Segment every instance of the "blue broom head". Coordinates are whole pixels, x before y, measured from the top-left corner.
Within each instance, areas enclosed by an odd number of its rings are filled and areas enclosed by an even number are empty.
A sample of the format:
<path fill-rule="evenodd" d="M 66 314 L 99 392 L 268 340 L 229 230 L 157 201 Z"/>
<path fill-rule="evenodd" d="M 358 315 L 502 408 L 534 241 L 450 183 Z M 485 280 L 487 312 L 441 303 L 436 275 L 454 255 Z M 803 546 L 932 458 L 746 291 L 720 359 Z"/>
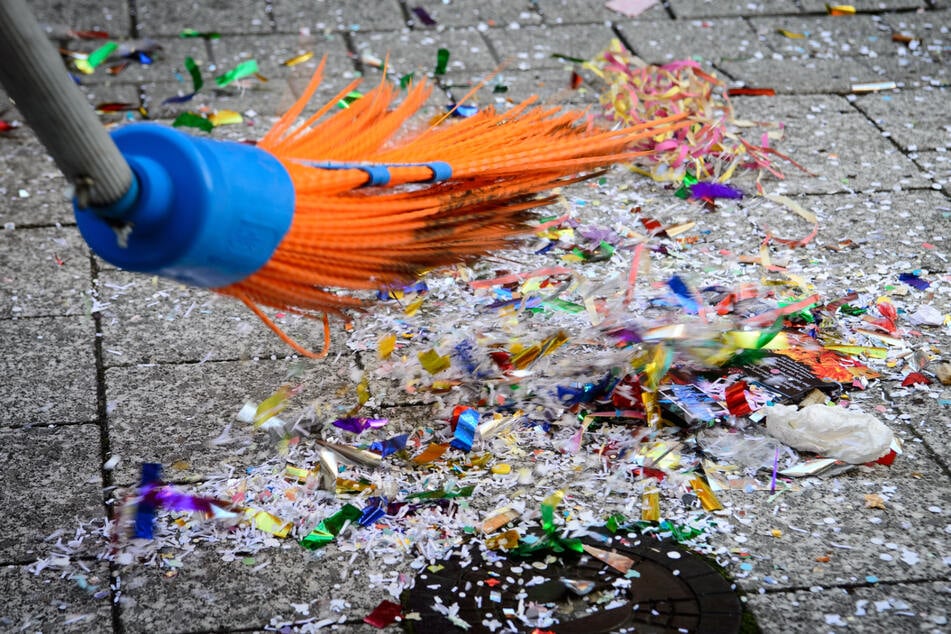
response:
<path fill-rule="evenodd" d="M 74 202 L 75 217 L 81 234 L 93 251 L 107 262 L 123 269 L 164 276 L 198 287 L 219 288 L 243 280 L 266 264 L 291 226 L 296 198 L 293 183 L 283 165 L 271 154 L 252 145 L 196 137 L 165 126 L 141 122 L 112 131 L 112 137 L 133 170 L 133 185 L 122 199 L 108 207 L 82 208 Z"/>

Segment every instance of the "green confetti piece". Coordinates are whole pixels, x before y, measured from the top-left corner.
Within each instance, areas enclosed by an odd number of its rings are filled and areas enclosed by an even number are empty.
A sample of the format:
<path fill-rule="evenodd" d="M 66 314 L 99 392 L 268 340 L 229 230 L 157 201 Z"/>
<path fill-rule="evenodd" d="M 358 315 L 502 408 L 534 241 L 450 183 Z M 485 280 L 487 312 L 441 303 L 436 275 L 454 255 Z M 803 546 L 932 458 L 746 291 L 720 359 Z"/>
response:
<path fill-rule="evenodd" d="M 193 83 L 193 92 L 196 93 L 203 87 L 203 81 L 199 67 L 192 57 L 186 57 L 183 64 L 191 76 Z"/>
<path fill-rule="evenodd" d="M 337 106 L 342 109 L 348 108 L 350 104 L 359 99 L 364 95 L 358 91 L 352 91 L 339 101 L 338 100 Z"/>
<path fill-rule="evenodd" d="M 193 38 L 214 39 L 218 39 L 222 36 L 217 32 L 202 32 L 192 29 L 185 29 L 180 34 L 180 38 Z"/>
<path fill-rule="evenodd" d="M 843 313 L 852 316 L 859 316 L 865 314 L 867 311 L 867 309 L 853 306 L 849 304 L 844 304 L 839 307 L 839 310 Z"/>
<path fill-rule="evenodd" d="M 675 192 L 675 196 L 682 199 L 686 199 L 691 196 L 690 187 L 691 186 L 698 183 L 698 179 L 693 174 L 688 171 L 684 176 L 681 187 Z"/>
<path fill-rule="evenodd" d="M 623 514 L 617 513 L 610 516 L 606 522 L 605 527 L 613 534 L 615 533 L 628 522 Z"/>
<path fill-rule="evenodd" d="M 90 53 L 85 59 L 79 59 L 75 61 L 76 68 L 85 74 L 92 74 L 96 68 L 104 62 L 118 47 L 117 42 L 108 42 Z"/>
<path fill-rule="evenodd" d="M 206 118 L 193 112 L 182 112 L 173 122 L 173 127 L 192 127 L 200 129 L 206 132 L 211 132 L 214 127 L 213 123 Z"/>
<path fill-rule="evenodd" d="M 437 52 L 437 63 L 434 72 L 435 75 L 445 75 L 450 55 L 450 50 L 441 47 Z"/>
<path fill-rule="evenodd" d="M 584 306 L 579 304 L 570 302 L 559 298 L 554 298 L 543 301 L 543 305 L 553 309 L 574 314 L 580 313 L 586 310 Z"/>
<path fill-rule="evenodd" d="M 118 44 L 115 42 L 108 42 L 97 49 L 87 57 L 87 62 L 94 68 L 101 64 L 118 48 Z"/>
<path fill-rule="evenodd" d="M 299 542 L 302 547 L 308 550 L 316 550 L 323 547 L 332 542 L 348 522 L 352 523 L 361 517 L 362 512 L 359 508 L 347 503 L 342 509 L 319 523 L 317 527 L 313 530 Z"/>
<path fill-rule="evenodd" d="M 414 78 L 414 73 L 410 73 L 402 76 L 399 80 L 400 88 L 404 90 L 408 88 L 409 85 L 413 82 Z"/>
<path fill-rule="evenodd" d="M 585 64 L 586 60 L 557 53 L 551 54 L 551 58 L 578 64 Z"/>
<path fill-rule="evenodd" d="M 508 86 L 501 84 L 496 84 L 493 88 L 493 94 L 500 94 L 508 92 Z"/>
<path fill-rule="evenodd" d="M 233 69 L 215 78 L 216 84 L 220 87 L 224 87 L 236 81 L 248 76 L 257 74 L 259 70 L 257 60 L 251 59 L 240 63 Z"/>

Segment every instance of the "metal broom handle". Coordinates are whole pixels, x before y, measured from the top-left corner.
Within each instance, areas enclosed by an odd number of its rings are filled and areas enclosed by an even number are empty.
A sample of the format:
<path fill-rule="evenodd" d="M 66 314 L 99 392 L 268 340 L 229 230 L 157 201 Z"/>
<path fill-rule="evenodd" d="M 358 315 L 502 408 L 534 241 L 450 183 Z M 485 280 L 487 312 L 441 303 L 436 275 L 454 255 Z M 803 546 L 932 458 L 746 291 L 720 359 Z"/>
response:
<path fill-rule="evenodd" d="M 61 59 L 23 0 L 0 0 L 0 74 L 0 82 L 66 177 L 76 187 L 76 200 L 80 207 L 105 207 L 121 199 L 132 186 L 132 173 L 127 163 L 78 88 L 69 76 Z"/>

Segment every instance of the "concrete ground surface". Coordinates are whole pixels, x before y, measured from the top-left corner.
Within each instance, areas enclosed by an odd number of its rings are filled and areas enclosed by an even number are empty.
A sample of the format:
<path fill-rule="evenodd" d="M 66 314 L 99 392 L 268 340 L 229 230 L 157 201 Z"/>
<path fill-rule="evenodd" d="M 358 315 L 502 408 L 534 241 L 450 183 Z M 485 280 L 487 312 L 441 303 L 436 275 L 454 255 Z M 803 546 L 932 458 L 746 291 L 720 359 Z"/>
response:
<path fill-rule="evenodd" d="M 396 74 L 433 72 L 438 48 L 450 49 L 451 59 L 426 112 L 431 115 L 505 61 L 506 67 L 475 100 L 503 105 L 536 94 L 553 103 L 597 107 L 595 83 L 570 90 L 571 58 L 591 59 L 617 37 L 650 64 L 691 58 L 732 86 L 774 88 L 776 95 L 733 97 L 737 118 L 785 124 L 776 147 L 813 174 L 779 161 L 786 178 L 762 177 L 764 192 L 787 195 L 818 218 L 818 236 L 803 250 L 774 249 L 773 258 L 806 279 L 829 301 L 856 290 L 874 298 L 887 295 L 901 308 L 901 341 L 877 367 L 883 375 L 852 396 L 864 410 L 876 413 L 904 443 L 893 466 L 860 466 L 840 474 L 801 479 L 779 496 L 741 490 L 719 492 L 725 507 L 702 546 L 741 590 L 746 607 L 764 632 L 951 631 L 951 389 L 934 376 L 938 363 L 951 361 L 949 239 L 951 235 L 951 10 L 945 0 L 856 0 L 854 15 L 831 16 L 819 0 L 668 0 L 632 18 L 606 8 L 602 0 L 341 0 L 185 0 L 30 0 L 37 16 L 63 49 L 88 52 L 100 44 L 69 32 L 100 29 L 122 45 L 149 40 L 161 45 L 151 65 L 132 64 L 117 75 L 100 70 L 80 79 L 91 104 L 121 102 L 144 106 L 152 119 L 168 124 L 182 110 L 230 109 L 244 114 L 245 124 L 214 129 L 213 138 L 259 138 L 301 89 L 323 54 L 329 66 L 317 99 L 331 96 L 360 74 L 380 78 L 371 59 L 387 57 Z M 0 400 L 5 414 L 0 422 L 0 631 L 184 632 L 331 629 L 374 632 L 362 619 L 384 599 L 396 600 L 385 588 L 400 575 L 412 575 L 409 558 L 375 556 L 350 533 L 319 552 L 242 526 L 245 542 L 202 539 L 199 523 L 163 521 L 161 548 L 104 535 L 104 520 L 136 486 L 142 462 L 162 463 L 166 481 L 208 492 L 216 481 L 252 478 L 260 466 L 281 462 L 269 436 L 244 429 L 234 416 L 246 401 L 261 402 L 290 378 L 301 387 L 292 414 L 327 423 L 352 406 L 362 373 L 370 377 L 370 410 L 397 431 L 436 426 L 457 398 L 411 394 L 375 358 L 374 317 L 358 318 L 350 334 L 335 323 L 332 350 L 326 361 L 301 360 L 240 304 L 171 282 L 118 270 L 90 253 L 77 231 L 64 180 L 26 125 L 0 134 Z M 571 186 L 567 212 L 611 223 L 635 204 L 665 224 L 696 221 L 698 239 L 674 267 L 699 281 L 707 273 L 757 282 L 760 275 L 728 254 L 757 255 L 764 225 L 791 237 L 809 232 L 803 221 L 756 196 L 723 203 L 716 214 L 674 196 L 672 190 L 618 167 L 597 183 Z M 193 56 L 209 77 L 253 57 L 266 80 L 218 89 L 208 85 L 189 103 L 164 105 L 162 100 L 191 90 L 183 58 Z M 565 486 L 580 513 L 604 493 L 570 472 L 539 477 L 528 498 Z M 308 345 L 320 345 L 320 323 L 284 317 L 279 320 L 289 334 Z M 510 486 L 496 481 L 466 510 L 480 516 L 498 505 Z M 905 318 L 927 305 L 944 317 L 943 325 L 917 324 Z M 932 384 L 902 386 L 913 357 Z M 139 113 L 103 113 L 109 126 L 142 117 Z M 910 271 L 931 282 L 925 290 L 897 280 Z M 310 520 L 310 527 L 344 502 L 329 499 Z M 894 81 L 894 88 L 864 93 L 855 85 Z M 178 37 L 184 29 L 221 34 L 215 39 Z M 316 57 L 293 67 L 281 63 L 308 50 Z M 750 195 L 755 191 L 752 173 L 735 180 Z M 3 121 L 22 121 L 17 110 L 4 104 Z M 490 268 L 517 270 L 513 261 L 495 261 Z M 506 94 L 487 94 L 496 83 L 508 86 Z"/>

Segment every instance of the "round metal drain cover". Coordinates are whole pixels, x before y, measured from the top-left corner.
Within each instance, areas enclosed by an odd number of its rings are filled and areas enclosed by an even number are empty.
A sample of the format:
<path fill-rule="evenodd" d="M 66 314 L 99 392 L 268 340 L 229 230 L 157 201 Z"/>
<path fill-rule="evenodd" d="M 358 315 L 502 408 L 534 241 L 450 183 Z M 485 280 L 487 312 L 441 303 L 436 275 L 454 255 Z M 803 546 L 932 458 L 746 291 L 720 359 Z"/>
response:
<path fill-rule="evenodd" d="M 492 551 L 484 551 L 476 543 L 465 545 L 446 560 L 425 568 L 417 575 L 415 587 L 404 595 L 404 627 L 415 634 L 455 632 L 525 632 L 565 634 L 589 634 L 619 632 L 733 634 L 740 631 L 743 612 L 742 605 L 730 582 L 701 558 L 674 542 L 606 535 L 582 538 L 585 552 L 540 553 L 527 558 Z"/>

